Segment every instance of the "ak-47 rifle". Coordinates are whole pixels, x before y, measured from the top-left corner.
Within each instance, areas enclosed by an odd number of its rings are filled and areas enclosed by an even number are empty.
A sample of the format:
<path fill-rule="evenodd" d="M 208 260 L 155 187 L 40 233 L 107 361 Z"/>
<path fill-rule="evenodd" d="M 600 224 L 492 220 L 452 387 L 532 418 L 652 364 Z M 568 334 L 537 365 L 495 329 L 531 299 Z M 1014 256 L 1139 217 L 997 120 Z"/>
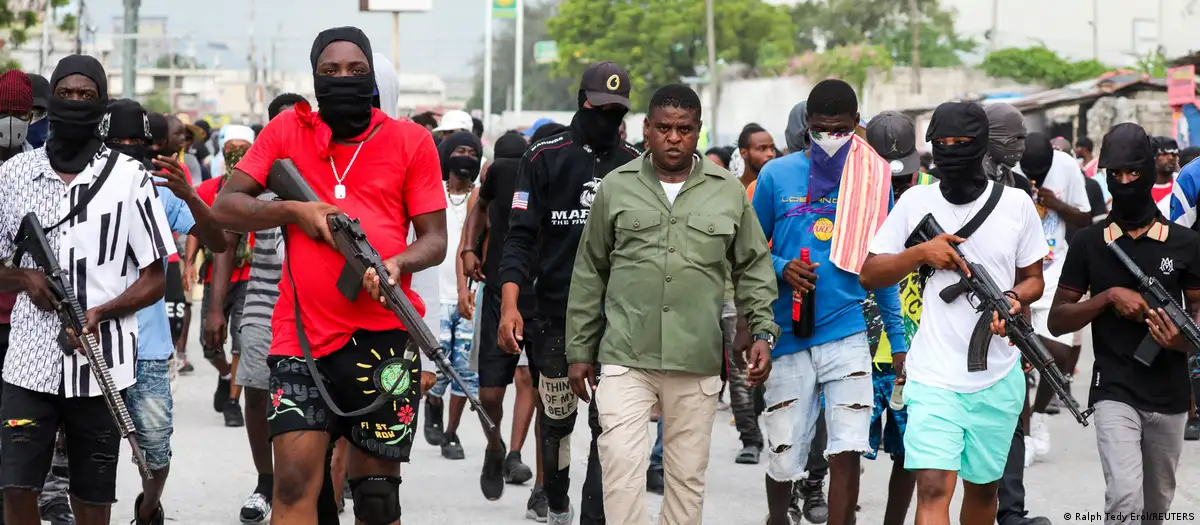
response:
<path fill-rule="evenodd" d="M 96 379 L 104 400 L 121 436 L 129 443 L 134 460 L 143 478 L 149 481 L 153 477 L 135 435 L 136 428 L 124 402 L 112 378 L 108 364 L 94 334 L 84 334 L 85 313 L 69 280 L 58 264 L 57 258 L 49 243 L 44 230 L 36 214 L 31 212 L 24 217 L 16 237 L 18 251 L 13 263 L 18 266 L 21 253 L 28 253 L 45 275 L 49 288 L 55 299 L 55 310 L 66 332 L 76 337 L 82 346 L 81 353 L 85 356 Z M 69 357 L 77 350 L 63 341 L 62 350 Z"/>
<path fill-rule="evenodd" d="M 369 268 L 377 273 L 386 308 L 399 318 L 415 344 L 438 368 L 440 372 L 467 394 L 467 400 L 478 414 L 489 432 L 496 432 L 496 426 L 483 408 L 477 397 L 470 394 L 464 381 L 454 369 L 445 351 L 399 286 L 388 284 L 390 276 L 382 258 L 369 242 L 357 219 L 351 219 L 343 213 L 328 215 L 327 221 L 337 249 L 347 261 L 337 282 L 338 290 L 350 301 L 356 301 L 361 291 L 363 276 Z M 275 162 L 268 175 L 267 188 L 283 200 L 305 202 L 321 202 L 318 197 L 289 158 Z M 340 411 L 325 392 L 322 380 L 316 380 L 320 393 L 336 414 L 354 416 L 371 412 L 399 393 L 401 381 L 396 381 L 382 365 L 374 380 L 381 394 L 371 406 L 346 414 Z M 296 319 L 299 339 L 309 367 L 315 379 L 320 377 L 307 347 L 307 339 L 300 324 L 299 305 L 296 301 Z"/>
<path fill-rule="evenodd" d="M 966 263 L 970 273 L 969 277 L 959 269 L 960 281 L 940 291 L 939 296 L 945 303 L 950 303 L 965 294 L 976 297 L 977 303 L 974 307 L 981 315 L 972 332 L 967 358 L 968 372 L 979 372 L 987 369 L 988 352 L 993 334 L 990 326 L 994 312 L 1006 325 L 1007 337 L 1018 348 L 1025 360 L 1034 367 L 1080 424 L 1088 426 L 1087 419 L 1095 409 L 1089 408 L 1081 412 L 1068 395 L 1067 382 L 1028 321 L 1022 313 L 1010 314 L 1011 304 L 1004 292 L 999 288 L 983 266 L 968 261 L 956 245 L 951 244 L 952 248 Z M 930 240 L 945 232 L 930 213 L 919 224 L 906 241 L 906 247 L 912 247 Z"/>
<path fill-rule="evenodd" d="M 1137 264 L 1117 245 L 1115 239 L 1106 245 L 1138 282 L 1138 290 L 1152 309 L 1162 309 L 1193 347 L 1200 350 L 1200 330 L 1189 314 L 1185 312 L 1156 279 L 1145 274 Z M 1150 366 L 1163 348 L 1148 334 L 1135 351 L 1133 358 L 1144 366 Z"/>

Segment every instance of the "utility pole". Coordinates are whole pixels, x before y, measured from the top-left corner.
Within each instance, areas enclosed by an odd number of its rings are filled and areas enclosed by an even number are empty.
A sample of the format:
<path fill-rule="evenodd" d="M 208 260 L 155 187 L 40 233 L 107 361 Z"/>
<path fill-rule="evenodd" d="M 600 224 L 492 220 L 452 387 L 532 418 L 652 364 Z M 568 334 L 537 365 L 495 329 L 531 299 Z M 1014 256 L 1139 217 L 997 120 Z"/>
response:
<path fill-rule="evenodd" d="M 258 117 L 258 109 L 257 105 L 258 97 L 258 68 L 255 56 L 255 41 L 254 37 L 255 21 L 255 0 L 249 0 L 249 6 L 250 10 L 249 17 L 249 48 L 248 59 L 250 87 L 248 95 L 248 100 L 251 114 Z"/>
<path fill-rule="evenodd" d="M 1092 5 L 1093 9 L 1092 32 L 1093 61 L 1099 59 L 1099 36 L 1098 26 L 1099 4 L 1098 0 L 1093 0 Z"/>
<path fill-rule="evenodd" d="M 712 91 L 713 107 L 710 114 L 711 115 L 709 127 L 710 131 L 710 146 L 717 146 L 718 126 L 718 111 L 720 92 L 720 84 L 716 61 L 715 29 L 714 12 L 714 0 L 706 0 L 707 36 L 707 53 L 709 84 Z"/>
<path fill-rule="evenodd" d="M 141 0 L 124 0 L 124 11 L 123 32 L 127 35 L 131 35 L 136 38 L 126 38 L 122 43 L 122 96 L 131 99 L 136 99 L 136 81 L 137 49 L 138 19 Z"/>
<path fill-rule="evenodd" d="M 489 127 L 492 114 L 493 50 L 493 8 L 494 4 L 493 0 L 481 0 L 486 3 L 485 14 L 484 45 L 484 56 L 483 87 L 482 96 L 483 118 L 485 129 Z"/>
<path fill-rule="evenodd" d="M 396 11 L 392 13 L 393 15 L 393 64 L 398 78 L 399 74 L 399 69 L 400 61 L 399 57 L 400 49 L 400 11 Z"/>
<path fill-rule="evenodd" d="M 172 114 L 176 113 L 177 95 L 177 75 L 176 71 L 177 65 L 177 51 L 175 39 L 171 37 L 165 37 L 168 51 L 168 75 L 169 83 L 168 94 L 170 110 Z"/>
<path fill-rule="evenodd" d="M 524 20 L 525 2 L 522 0 L 516 0 L 515 46 L 514 85 L 514 95 L 513 108 L 517 122 L 521 122 L 523 107 L 523 93 L 524 39 Z"/>
<path fill-rule="evenodd" d="M 46 0 L 44 8 L 41 41 L 41 46 L 39 58 L 39 74 L 43 74 L 46 70 L 49 63 L 50 47 L 50 34 L 52 30 L 53 18 L 53 8 L 51 0 Z"/>
<path fill-rule="evenodd" d="M 996 51 L 999 47 L 999 41 L 998 26 L 1000 10 L 999 7 L 999 0 L 993 0 L 992 27 L 991 25 L 989 42 L 991 51 Z"/>
<path fill-rule="evenodd" d="M 84 0 L 79 0 L 79 4 L 76 13 L 76 55 L 83 55 L 83 10 Z"/>
<path fill-rule="evenodd" d="M 920 36 L 920 12 L 916 0 L 908 0 L 910 22 L 913 41 L 912 44 L 912 59 L 913 79 L 915 92 L 919 94 L 921 91 L 921 70 L 919 54 Z"/>

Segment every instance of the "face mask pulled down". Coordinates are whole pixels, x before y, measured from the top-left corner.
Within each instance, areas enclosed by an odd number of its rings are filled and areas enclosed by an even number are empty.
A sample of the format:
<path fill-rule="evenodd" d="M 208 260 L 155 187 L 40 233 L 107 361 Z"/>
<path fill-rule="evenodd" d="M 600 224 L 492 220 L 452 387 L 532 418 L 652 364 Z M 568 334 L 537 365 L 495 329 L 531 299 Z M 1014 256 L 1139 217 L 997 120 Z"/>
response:
<path fill-rule="evenodd" d="M 363 134 L 370 125 L 373 107 L 372 103 L 375 86 L 372 76 L 364 75 L 344 77 L 322 76 L 318 75 L 314 79 L 314 86 L 321 119 L 330 127 L 334 138 L 351 138 Z"/>

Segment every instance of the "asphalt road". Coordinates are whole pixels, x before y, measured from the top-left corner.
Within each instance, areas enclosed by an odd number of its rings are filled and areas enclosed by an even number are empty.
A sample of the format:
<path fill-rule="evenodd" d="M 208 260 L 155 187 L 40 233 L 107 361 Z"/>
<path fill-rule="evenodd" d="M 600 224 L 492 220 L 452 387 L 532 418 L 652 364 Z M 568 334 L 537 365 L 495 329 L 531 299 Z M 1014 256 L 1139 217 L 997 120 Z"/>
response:
<path fill-rule="evenodd" d="M 216 380 L 215 370 L 199 361 L 194 374 L 180 378 L 175 403 L 174 459 L 164 503 L 169 521 L 190 525 L 231 525 L 239 523 L 237 512 L 256 480 L 243 428 L 224 428 L 220 415 L 211 411 L 211 396 Z M 487 502 L 477 488 L 484 441 L 480 428 L 466 424 L 460 433 L 467 456 L 463 461 L 442 460 L 438 450 L 419 439 L 413 450 L 412 463 L 405 468 L 401 496 L 405 525 L 457 525 L 466 524 L 517 525 L 530 522 L 523 517 L 530 486 L 509 486 L 501 501 Z M 1052 451 L 1026 472 L 1027 506 L 1034 514 L 1048 517 L 1055 523 L 1094 522 L 1076 514 L 1103 511 L 1104 483 L 1092 429 L 1079 427 L 1067 414 L 1051 417 Z M 728 412 L 718 412 L 713 438 L 704 517 L 706 523 L 758 525 L 765 515 L 764 466 L 737 465 L 732 461 L 740 445 Z M 1186 442 L 1181 462 L 1174 511 L 1193 512 L 1193 519 L 1173 522 L 1200 522 L 1200 442 Z M 882 522 L 890 460 L 864 461 L 859 522 L 865 524 Z M 140 486 L 135 468 L 128 461 L 126 449 L 119 478 L 118 503 L 114 508 L 113 523 L 130 523 L 132 506 Z M 572 471 L 583 473 L 586 457 L 578 452 L 587 450 L 587 430 L 582 422 L 574 437 L 575 462 Z M 1091 360 L 1086 354 L 1080 365 L 1082 377 L 1090 377 Z M 523 452 L 527 462 L 534 458 L 532 435 Z M 656 516 L 661 497 L 650 495 L 647 501 Z M 572 492 L 573 498 L 579 498 L 581 477 L 577 476 Z M 1077 383 L 1074 395 L 1085 400 L 1085 388 Z M 349 510 L 341 522 L 354 523 Z M 503 424 L 506 435 L 510 424 L 507 420 Z M 190 354 L 200 356 L 199 347 Z M 957 500 L 952 515 L 957 516 Z"/>

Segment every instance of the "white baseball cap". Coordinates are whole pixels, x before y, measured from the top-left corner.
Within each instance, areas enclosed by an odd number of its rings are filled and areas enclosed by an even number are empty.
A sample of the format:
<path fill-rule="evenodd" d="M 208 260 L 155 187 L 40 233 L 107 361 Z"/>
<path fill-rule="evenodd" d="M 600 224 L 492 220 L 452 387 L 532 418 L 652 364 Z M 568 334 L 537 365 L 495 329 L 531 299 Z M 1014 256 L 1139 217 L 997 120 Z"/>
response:
<path fill-rule="evenodd" d="M 435 132 L 461 131 L 472 131 L 474 126 L 473 118 L 465 111 L 457 110 L 452 110 L 445 113 L 440 122 L 438 127 L 433 130 Z"/>

